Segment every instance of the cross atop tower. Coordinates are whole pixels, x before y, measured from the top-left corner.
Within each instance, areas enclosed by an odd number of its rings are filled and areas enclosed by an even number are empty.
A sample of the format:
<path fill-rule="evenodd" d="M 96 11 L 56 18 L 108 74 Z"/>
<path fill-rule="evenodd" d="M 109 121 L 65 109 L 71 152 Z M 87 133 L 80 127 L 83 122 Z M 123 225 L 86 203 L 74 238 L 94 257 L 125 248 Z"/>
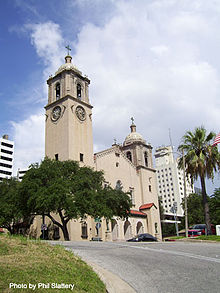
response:
<path fill-rule="evenodd" d="M 130 127 L 131 131 L 132 132 L 136 132 L 136 125 L 134 123 L 134 119 L 132 116 L 131 119 L 132 123 Z"/>
<path fill-rule="evenodd" d="M 67 49 L 67 55 L 69 55 L 71 50 L 70 46 L 68 45 L 64 47 Z"/>

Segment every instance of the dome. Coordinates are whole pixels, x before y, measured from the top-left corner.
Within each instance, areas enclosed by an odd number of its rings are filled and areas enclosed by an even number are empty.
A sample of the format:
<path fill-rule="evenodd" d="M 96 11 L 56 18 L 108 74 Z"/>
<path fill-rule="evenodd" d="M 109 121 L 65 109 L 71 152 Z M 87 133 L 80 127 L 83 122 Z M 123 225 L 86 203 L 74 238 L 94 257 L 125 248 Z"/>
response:
<path fill-rule="evenodd" d="M 126 145 L 136 142 L 140 142 L 146 144 L 146 142 L 142 136 L 142 135 L 137 132 L 136 131 L 136 125 L 132 123 L 131 127 L 130 125 L 131 131 L 131 133 L 125 138 L 124 145 Z"/>
<path fill-rule="evenodd" d="M 142 135 L 136 132 L 134 132 L 130 133 L 125 139 L 124 144 L 125 145 L 135 142 L 140 142 L 145 143 L 147 142 L 143 139 Z"/>
<path fill-rule="evenodd" d="M 71 62 L 72 58 L 71 56 L 67 55 L 65 58 L 66 63 L 60 66 L 58 70 L 56 71 L 55 75 L 59 74 L 60 73 L 65 70 L 72 70 L 76 72 L 77 72 L 82 75 L 82 72 L 77 69 Z"/>

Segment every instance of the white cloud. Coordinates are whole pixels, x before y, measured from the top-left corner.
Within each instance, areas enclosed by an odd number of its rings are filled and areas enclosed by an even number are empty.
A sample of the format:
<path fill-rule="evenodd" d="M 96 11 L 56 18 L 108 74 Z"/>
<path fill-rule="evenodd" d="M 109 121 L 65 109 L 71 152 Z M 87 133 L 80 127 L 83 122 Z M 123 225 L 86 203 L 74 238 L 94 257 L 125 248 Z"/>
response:
<path fill-rule="evenodd" d="M 95 21 L 95 14 L 90 18 L 91 22 L 86 24 L 81 28 L 77 37 L 78 42 L 74 43 L 75 55 L 72 62 L 91 79 L 90 94 L 90 99 L 94 107 L 93 113 L 94 141 L 97 149 L 107 147 L 113 143 L 115 137 L 121 143 L 129 132 L 130 117 L 134 116 L 137 129 L 154 147 L 169 143 L 168 129 L 171 128 L 173 142 L 177 146 L 186 130 L 193 130 L 195 126 L 203 125 L 209 130 L 219 131 L 219 122 L 220 70 L 219 55 L 220 41 L 218 29 L 220 25 L 220 5 L 213 0 L 207 1 L 198 0 L 192 1 L 163 0 L 151 1 L 132 0 L 128 1 L 112 1 L 111 6 L 111 17 L 107 17 L 105 11 L 105 21 L 101 22 Z M 45 64 L 44 79 L 48 73 L 54 73 L 63 62 L 64 53 L 63 46 L 62 26 L 51 22 L 25 26 L 31 35 L 31 39 L 37 53 Z M 90 7 L 87 1 L 83 1 L 81 8 L 82 16 L 84 8 L 88 17 Z M 96 6 L 100 5 L 99 1 L 95 1 Z M 69 16 L 71 13 L 71 4 L 69 8 Z M 71 24 L 74 26 L 74 17 Z M 26 124 L 20 123 L 25 128 Z M 73 36 L 73 41 L 77 36 Z"/>
<path fill-rule="evenodd" d="M 33 103 L 32 111 L 28 117 L 25 120 L 17 122 L 11 122 L 13 128 L 15 145 L 15 158 L 14 173 L 16 173 L 18 168 L 25 168 L 32 163 L 40 161 L 44 156 L 44 122 L 43 105 L 47 100 L 41 97 L 47 97 L 47 89 L 46 80 L 49 76 L 49 74 L 54 73 L 63 61 L 61 61 L 64 55 L 64 46 L 62 49 L 63 40 L 59 25 L 51 22 L 45 22 L 47 23 L 31 24 L 25 25 L 25 30 L 30 34 L 31 42 L 35 48 L 38 55 L 44 64 L 44 69 L 41 81 L 37 85 L 34 84 L 29 98 L 30 90 L 26 89 L 16 95 L 20 95 L 20 100 L 27 103 L 39 101 L 41 101 L 40 106 L 35 103 Z"/>
<path fill-rule="evenodd" d="M 170 49 L 166 46 L 162 45 L 160 45 L 152 47 L 149 49 L 157 55 L 161 56 L 169 50 Z"/>
<path fill-rule="evenodd" d="M 44 115 L 42 110 L 41 112 L 35 115 L 32 115 L 27 119 L 18 123 L 11 122 L 14 130 L 14 135 L 13 135 L 15 143 L 15 155 L 14 174 L 18 173 L 17 172 L 18 168 L 22 169 L 26 169 L 29 165 L 33 163 L 38 162 L 44 157 L 44 119 L 45 121 Z"/>
<path fill-rule="evenodd" d="M 49 22 L 34 24 L 29 24 L 25 25 L 25 29 L 30 32 L 31 42 L 35 48 L 38 55 L 44 63 L 46 67 L 44 71 L 44 77 L 47 78 L 49 74 L 53 74 L 57 69 L 63 61 L 64 51 L 64 45 L 63 47 L 64 42 L 60 28 L 58 24 L 48 21 Z"/>
<path fill-rule="evenodd" d="M 122 141 L 129 131 L 129 117 L 134 116 L 139 131 L 156 146 L 169 143 L 168 128 L 172 128 L 173 139 L 176 145 L 186 130 L 191 129 L 202 124 L 209 128 L 217 131 L 220 122 L 216 120 L 216 110 L 219 105 L 220 86 L 219 68 L 213 63 L 205 43 L 210 40 L 210 36 L 216 36 L 220 21 L 213 26 L 213 18 L 217 22 L 217 17 L 210 18 L 210 14 L 216 16 L 212 6 L 205 5 L 207 10 L 203 11 L 198 0 L 196 5 L 184 0 L 184 5 L 177 1 L 151 1 L 143 3 L 143 1 L 119 1 L 117 14 L 102 28 L 89 24 L 83 28 L 78 36 L 79 41 L 76 47 L 76 54 L 73 59 L 77 64 L 91 79 L 91 101 L 94 106 L 94 133 L 96 145 L 103 145 L 102 141 L 106 139 L 106 144 L 112 143 L 114 137 Z M 214 52 L 218 59 L 218 51 L 214 47 Z"/>

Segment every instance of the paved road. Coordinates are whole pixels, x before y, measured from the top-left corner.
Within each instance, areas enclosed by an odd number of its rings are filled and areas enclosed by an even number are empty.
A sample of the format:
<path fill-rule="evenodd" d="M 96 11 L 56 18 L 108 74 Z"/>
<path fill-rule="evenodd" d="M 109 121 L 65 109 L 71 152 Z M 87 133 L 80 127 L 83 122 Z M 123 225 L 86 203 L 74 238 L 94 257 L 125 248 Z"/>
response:
<path fill-rule="evenodd" d="M 197 293 L 206 292 L 215 293 L 220 292 L 220 244 L 216 243 L 187 243 L 183 242 L 163 243 L 147 243 L 107 242 L 62 242 L 62 244 L 72 250 L 82 258 L 98 265 L 117 275 L 135 289 L 139 293 L 169 293 L 173 292 L 178 293 Z"/>

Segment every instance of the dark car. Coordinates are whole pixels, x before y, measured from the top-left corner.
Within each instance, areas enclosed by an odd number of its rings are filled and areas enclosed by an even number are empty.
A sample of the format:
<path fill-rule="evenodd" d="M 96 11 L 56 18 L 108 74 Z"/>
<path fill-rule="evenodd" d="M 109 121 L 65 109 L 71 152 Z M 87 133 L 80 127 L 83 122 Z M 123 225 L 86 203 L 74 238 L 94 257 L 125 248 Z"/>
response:
<path fill-rule="evenodd" d="M 207 229 L 206 224 L 195 224 L 197 225 L 193 225 L 192 229 L 195 229 L 201 232 L 202 235 L 207 235 Z M 215 227 L 212 223 L 211 226 L 212 234 L 215 235 L 216 233 Z"/>
<path fill-rule="evenodd" d="M 133 242 L 142 242 L 140 241 L 146 242 L 157 241 L 157 238 L 151 235 L 152 234 L 145 233 L 143 234 L 136 235 L 135 237 L 134 237 L 126 241 Z"/>

